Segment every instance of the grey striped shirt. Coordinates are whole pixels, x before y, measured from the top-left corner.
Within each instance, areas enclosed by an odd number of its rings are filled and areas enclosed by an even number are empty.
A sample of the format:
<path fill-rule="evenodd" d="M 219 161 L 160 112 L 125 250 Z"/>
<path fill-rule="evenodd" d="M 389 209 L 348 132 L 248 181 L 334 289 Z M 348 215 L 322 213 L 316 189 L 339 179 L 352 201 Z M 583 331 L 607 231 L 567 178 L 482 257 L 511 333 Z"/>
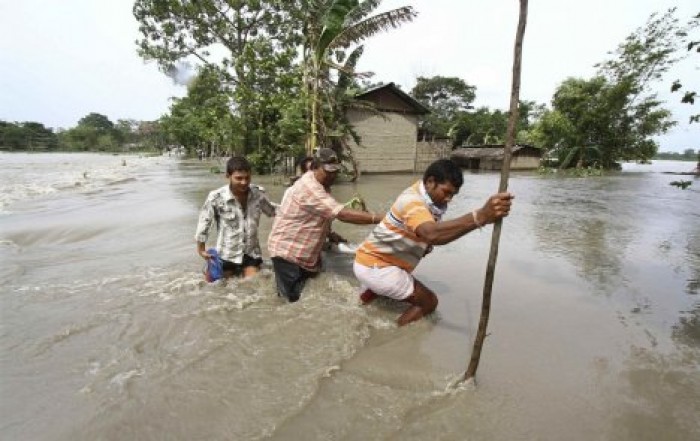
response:
<path fill-rule="evenodd" d="M 218 189 L 210 192 L 200 212 L 195 237 L 195 241 L 206 243 L 210 229 L 213 223 L 217 224 L 218 234 L 216 244 L 216 248 L 222 259 L 236 263 L 241 263 L 244 254 L 257 258 L 262 257 L 258 236 L 258 228 L 261 212 L 272 218 L 275 214 L 275 206 L 267 197 L 262 188 L 255 185 L 250 185 L 246 213 L 230 189 L 228 184 Z"/>

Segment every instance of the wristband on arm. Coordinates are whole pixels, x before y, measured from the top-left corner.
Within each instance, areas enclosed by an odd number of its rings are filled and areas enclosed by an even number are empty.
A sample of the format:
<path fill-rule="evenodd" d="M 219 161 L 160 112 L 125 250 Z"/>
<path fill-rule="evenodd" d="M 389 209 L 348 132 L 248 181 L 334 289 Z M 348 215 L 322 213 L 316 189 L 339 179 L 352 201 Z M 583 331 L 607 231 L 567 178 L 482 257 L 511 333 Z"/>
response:
<path fill-rule="evenodd" d="M 478 210 L 476 209 L 472 211 L 472 213 L 473 221 L 477 228 L 481 229 L 484 226 L 478 220 Z"/>

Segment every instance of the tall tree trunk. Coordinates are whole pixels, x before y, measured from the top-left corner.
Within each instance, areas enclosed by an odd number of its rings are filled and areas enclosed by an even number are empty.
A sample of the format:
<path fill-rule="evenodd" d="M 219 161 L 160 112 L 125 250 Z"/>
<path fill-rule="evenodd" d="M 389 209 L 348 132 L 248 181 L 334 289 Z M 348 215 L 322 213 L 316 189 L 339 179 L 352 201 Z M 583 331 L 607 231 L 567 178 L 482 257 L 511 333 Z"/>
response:
<path fill-rule="evenodd" d="M 317 146 L 318 136 L 318 126 L 319 122 L 318 118 L 319 108 L 319 91 L 318 78 L 314 78 L 313 80 L 311 96 L 311 131 L 310 138 L 308 146 L 307 155 L 312 156 Z"/>
<path fill-rule="evenodd" d="M 499 188 L 499 192 L 507 191 L 512 148 L 515 142 L 515 134 L 518 117 L 518 110 L 521 72 L 522 46 L 527 18 L 528 0 L 520 0 L 520 11 L 514 50 L 514 59 L 512 71 L 512 84 L 510 102 L 510 111 Z M 475 377 L 479 362 L 481 352 L 486 335 L 490 311 L 491 296 L 501 230 L 503 221 L 499 218 L 494 225 L 485 279 L 480 320 L 469 364 L 462 381 L 468 381 Z"/>

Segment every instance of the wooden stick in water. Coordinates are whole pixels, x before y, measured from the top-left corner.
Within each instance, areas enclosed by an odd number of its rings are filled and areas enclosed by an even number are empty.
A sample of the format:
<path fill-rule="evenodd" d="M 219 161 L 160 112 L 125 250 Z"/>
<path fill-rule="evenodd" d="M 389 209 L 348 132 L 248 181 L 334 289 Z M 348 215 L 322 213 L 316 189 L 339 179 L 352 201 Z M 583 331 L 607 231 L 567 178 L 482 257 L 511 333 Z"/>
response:
<path fill-rule="evenodd" d="M 518 115 L 522 51 L 522 45 L 526 25 L 528 0 L 520 0 L 520 11 L 514 50 L 514 59 L 512 71 L 512 84 L 510 102 L 510 109 L 499 188 L 499 192 L 507 192 L 512 148 L 515 142 L 515 134 Z M 473 381 L 477 370 L 484 341 L 486 337 L 490 310 L 491 296 L 502 224 L 502 219 L 498 219 L 494 225 L 485 279 L 480 320 L 469 364 L 462 381 Z"/>

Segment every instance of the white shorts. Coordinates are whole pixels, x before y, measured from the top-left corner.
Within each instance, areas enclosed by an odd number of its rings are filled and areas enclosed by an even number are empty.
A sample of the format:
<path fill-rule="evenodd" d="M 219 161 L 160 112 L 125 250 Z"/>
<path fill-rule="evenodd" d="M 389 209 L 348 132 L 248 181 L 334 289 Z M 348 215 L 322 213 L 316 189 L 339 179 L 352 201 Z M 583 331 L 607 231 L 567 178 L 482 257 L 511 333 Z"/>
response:
<path fill-rule="evenodd" d="M 363 290 L 368 288 L 377 294 L 397 300 L 404 300 L 414 293 L 414 279 L 412 275 L 403 269 L 395 266 L 379 267 L 368 267 L 354 262 L 353 269 L 357 278 L 363 286 Z"/>

